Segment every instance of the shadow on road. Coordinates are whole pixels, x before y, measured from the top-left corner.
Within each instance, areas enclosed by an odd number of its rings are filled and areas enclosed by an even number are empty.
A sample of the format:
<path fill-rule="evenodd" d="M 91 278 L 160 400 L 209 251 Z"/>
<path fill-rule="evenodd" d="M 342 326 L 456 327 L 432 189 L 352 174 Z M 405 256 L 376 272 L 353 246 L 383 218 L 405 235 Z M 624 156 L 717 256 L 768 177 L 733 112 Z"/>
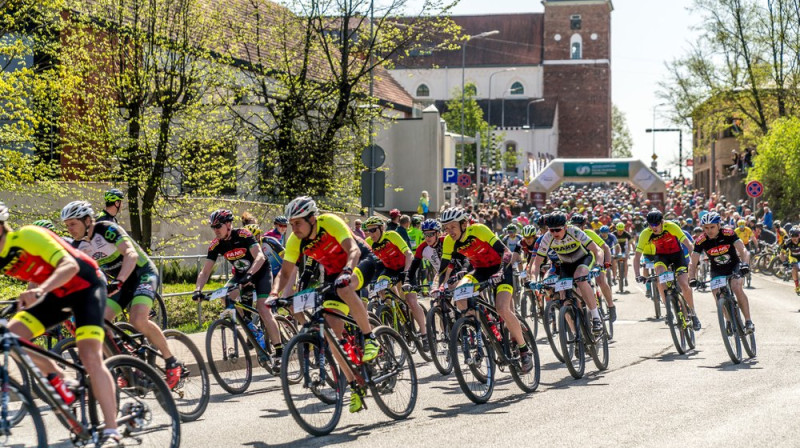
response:
<path fill-rule="evenodd" d="M 735 364 L 730 361 L 725 361 L 715 366 L 697 366 L 700 368 L 711 369 L 715 369 L 721 371 L 729 372 L 743 370 L 759 370 L 764 368 L 758 366 L 758 359 L 745 359 L 739 364 Z"/>
<path fill-rule="evenodd" d="M 509 411 L 500 411 L 500 409 L 511 405 L 531 395 L 526 393 L 519 393 L 514 395 L 508 396 L 496 401 L 489 401 L 488 403 L 479 405 L 468 401 L 463 403 L 452 405 L 447 408 L 441 408 L 433 406 L 424 409 L 433 413 L 427 417 L 435 419 L 453 417 L 461 414 L 507 414 Z"/>
<path fill-rule="evenodd" d="M 571 376 L 565 367 L 564 370 L 566 377 L 556 382 L 552 383 L 541 382 L 540 384 L 547 387 L 545 391 L 551 390 L 564 389 L 572 387 L 585 386 L 608 386 L 608 383 L 599 383 L 598 381 L 604 378 L 604 374 L 602 372 L 594 371 L 587 373 L 580 379 L 576 379 Z"/>
<path fill-rule="evenodd" d="M 242 444 L 245 446 L 251 446 L 255 448 L 297 448 L 298 446 L 319 448 L 331 445 L 352 442 L 362 437 L 369 436 L 373 430 L 390 427 L 398 423 L 392 419 L 387 421 L 370 424 L 353 424 L 337 428 L 334 433 L 326 436 L 317 437 L 309 436 L 290 442 L 275 444 L 269 444 L 262 441 L 253 442 Z M 413 421 L 414 417 L 410 417 L 405 421 Z"/>

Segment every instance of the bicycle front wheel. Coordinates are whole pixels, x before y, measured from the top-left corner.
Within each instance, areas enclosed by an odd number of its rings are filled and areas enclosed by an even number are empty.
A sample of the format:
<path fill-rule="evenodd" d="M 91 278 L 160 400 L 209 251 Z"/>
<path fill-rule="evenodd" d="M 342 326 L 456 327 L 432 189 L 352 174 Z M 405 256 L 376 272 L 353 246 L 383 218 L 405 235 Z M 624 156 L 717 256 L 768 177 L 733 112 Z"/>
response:
<path fill-rule="evenodd" d="M 656 320 L 661 318 L 661 301 L 660 294 L 657 287 L 655 283 L 651 283 L 651 294 L 654 307 L 655 315 Z"/>
<path fill-rule="evenodd" d="M 7 391 L 0 392 L 0 399 L 7 399 L 8 405 L 8 415 L 4 418 L 0 417 L 0 426 L 9 428 L 8 433 L 0 443 L 4 447 L 28 446 L 47 447 L 47 435 L 41 415 L 37 406 L 35 406 L 28 390 L 27 390 L 13 379 L 9 378 Z"/>
<path fill-rule="evenodd" d="M 525 341 L 533 361 L 533 369 L 527 373 L 523 373 L 519 362 L 513 363 L 510 370 L 513 378 L 516 383 L 521 390 L 527 393 L 532 393 L 537 389 L 540 381 L 541 368 L 538 348 L 533 334 L 526 322 L 522 321 L 521 327 Z M 519 349 L 515 347 L 514 350 L 515 355 L 519 356 Z"/>
<path fill-rule="evenodd" d="M 160 294 L 155 294 L 153 302 L 149 315 L 149 319 L 157 324 L 162 330 L 166 330 L 168 327 L 168 318 L 167 313 L 166 306 L 163 299 Z"/>
<path fill-rule="evenodd" d="M 171 353 L 182 365 L 181 380 L 171 392 L 181 417 L 182 421 L 193 421 L 202 416 L 208 404 L 210 397 L 210 383 L 207 369 L 200 352 L 188 336 L 177 330 L 170 329 L 163 332 Z M 157 356 L 156 361 L 158 369 L 165 373 L 166 366 L 163 358 Z"/>
<path fill-rule="evenodd" d="M 321 345 L 322 339 L 318 334 L 308 333 L 300 333 L 285 346 L 283 354 L 283 367 L 280 374 L 283 393 L 288 407 L 295 421 L 303 429 L 316 437 L 328 434 L 335 429 L 341 416 L 346 379 L 335 363 L 327 344 Z M 291 380 L 300 377 L 301 381 Z"/>
<path fill-rule="evenodd" d="M 369 388 L 380 409 L 389 417 L 396 420 L 405 419 L 410 415 L 416 404 L 418 388 L 416 370 L 407 346 L 402 339 L 400 335 L 390 328 L 382 326 L 372 330 L 381 347 L 377 358 L 369 364 L 365 364 L 364 368 L 369 374 Z"/>
<path fill-rule="evenodd" d="M 730 358 L 735 364 L 739 364 L 742 360 L 742 347 L 741 340 L 738 329 L 735 323 L 727 319 L 725 314 L 730 313 L 730 309 L 727 298 L 722 297 L 717 300 L 718 319 L 723 340 L 726 350 Z"/>
<path fill-rule="evenodd" d="M 491 396 L 495 385 L 495 362 L 493 348 L 482 332 L 477 320 L 470 316 L 465 316 L 456 321 L 450 335 L 450 354 L 457 379 L 462 390 L 469 399 L 475 403 L 479 404 L 487 402 Z"/>
<path fill-rule="evenodd" d="M 577 319 L 570 304 L 562 306 L 559 318 L 559 336 L 561 347 L 561 351 L 566 365 L 570 373 L 574 378 L 579 379 L 583 376 L 585 369 L 585 349 L 579 335 L 581 324 Z"/>
<path fill-rule="evenodd" d="M 437 305 L 432 307 L 428 312 L 426 322 L 428 340 L 433 362 L 437 370 L 443 375 L 449 375 L 452 370 L 452 366 L 449 349 L 449 338 L 451 327 L 451 322 L 448 316 L 445 315 L 441 307 Z"/>
<path fill-rule="evenodd" d="M 226 319 L 219 319 L 209 326 L 206 337 L 206 351 L 209 368 L 217 382 L 223 389 L 232 394 L 241 394 L 247 390 L 252 380 L 252 362 L 249 349 L 243 336 L 238 332 L 234 323 Z"/>
<path fill-rule="evenodd" d="M 667 312 L 668 324 L 670 329 L 670 333 L 675 347 L 679 354 L 684 354 L 689 350 L 694 347 L 694 333 L 692 325 L 689 320 L 688 307 L 681 306 L 681 300 L 673 294 L 668 301 L 669 308 Z"/>
<path fill-rule="evenodd" d="M 559 362 L 564 362 L 564 358 L 560 350 L 560 343 L 557 339 L 560 337 L 559 320 L 560 309 L 554 300 L 550 300 L 545 306 L 543 314 L 543 325 L 548 342 L 554 354 Z"/>

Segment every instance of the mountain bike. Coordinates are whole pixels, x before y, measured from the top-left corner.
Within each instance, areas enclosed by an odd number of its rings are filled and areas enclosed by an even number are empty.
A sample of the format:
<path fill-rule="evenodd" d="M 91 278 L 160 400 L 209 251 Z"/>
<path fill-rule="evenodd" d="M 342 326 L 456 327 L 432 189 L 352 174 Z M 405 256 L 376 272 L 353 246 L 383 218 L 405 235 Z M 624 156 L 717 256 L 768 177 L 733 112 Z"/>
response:
<path fill-rule="evenodd" d="M 742 277 L 738 272 L 727 276 L 719 276 L 712 278 L 709 284 L 712 291 L 719 291 L 717 298 L 717 311 L 721 334 L 727 352 L 733 363 L 738 364 L 742 362 L 742 347 L 749 358 L 756 358 L 757 350 L 755 332 L 747 333 L 744 326 L 744 318 L 737 300 L 730 287 L 730 279 Z"/>
<path fill-rule="evenodd" d="M 459 311 L 452 303 L 452 291 L 445 289 L 440 293 L 436 293 L 431 303 L 431 307 L 426 316 L 426 322 L 428 342 L 432 359 L 437 370 L 443 375 L 448 375 L 452 372 L 453 366 L 451 360 L 449 347 L 450 345 L 449 341 L 450 333 L 456 320 L 460 315 Z"/>
<path fill-rule="evenodd" d="M 598 311 L 603 322 L 607 330 L 609 340 L 613 339 L 614 330 L 613 327 L 613 322 L 610 317 L 607 304 L 600 288 L 595 279 L 591 279 L 592 284 L 592 288 L 595 293 Z M 600 270 L 603 272 L 608 273 L 610 269 Z"/>
<path fill-rule="evenodd" d="M 626 285 L 627 279 L 625 275 L 626 258 L 626 254 L 621 253 L 614 255 L 614 261 L 617 265 L 618 283 L 619 288 L 618 292 L 621 294 L 628 292 L 624 290 L 624 286 Z"/>
<path fill-rule="evenodd" d="M 692 319 L 694 312 L 689 306 L 676 284 L 675 274 L 670 269 L 657 276 L 659 283 L 664 285 L 665 295 L 666 318 L 670 331 L 673 342 L 679 354 L 684 354 L 690 350 L 695 348 L 695 334 Z"/>
<path fill-rule="evenodd" d="M 371 301 L 377 304 L 375 312 L 381 325 L 386 325 L 393 329 L 405 339 L 412 354 L 417 353 L 426 361 L 431 361 L 431 354 L 423 349 L 423 343 L 417 322 L 414 318 L 405 300 L 397 296 L 390 286 L 398 284 L 398 278 L 387 279 L 383 278 L 377 282 L 370 295 Z M 420 304 L 426 315 L 428 311 Z M 422 287 L 417 287 L 416 291 L 421 291 Z M 381 299 L 380 293 L 384 293 Z"/>
<path fill-rule="evenodd" d="M 518 279 L 515 284 L 519 284 L 519 297 L 520 295 L 519 307 L 515 308 L 518 315 L 528 322 L 535 340 L 538 336 L 538 332 L 539 322 L 542 318 L 543 304 L 543 299 L 537 291 L 534 291 L 527 287 L 527 271 L 524 269 L 514 273 Z"/>
<path fill-rule="evenodd" d="M 527 373 L 522 371 L 521 358 L 517 341 L 512 340 L 510 333 L 495 307 L 490 302 L 490 297 L 481 297 L 482 293 L 492 297 L 494 281 L 490 280 L 478 284 L 468 283 L 453 289 L 453 302 L 466 301 L 468 306 L 454 325 L 450 335 L 450 355 L 456 376 L 462 390 L 471 401 L 478 404 L 487 402 L 491 396 L 496 382 L 496 366 L 503 370 L 508 367 L 515 382 L 522 391 L 532 393 L 538 388 L 540 377 L 540 361 L 537 345 L 532 333 L 524 319 L 519 319 L 525 341 L 533 360 L 533 369 Z"/>
<path fill-rule="evenodd" d="M 379 354 L 373 361 L 366 363 L 361 360 L 365 338 L 354 319 L 348 316 L 349 307 L 333 295 L 331 284 L 314 289 L 304 290 L 287 299 L 279 299 L 271 303 L 273 307 L 292 305 L 295 313 L 306 312 L 308 318 L 299 333 L 286 344 L 283 355 L 283 365 L 280 376 L 285 400 L 294 419 L 305 431 L 316 436 L 328 434 L 335 429 L 341 416 L 345 391 L 347 386 L 343 369 L 348 369 L 355 379 L 354 383 L 362 397 L 369 391 L 383 413 L 395 420 L 405 419 L 410 415 L 416 404 L 418 387 L 416 369 L 406 342 L 397 332 L 386 326 L 373 327 L 373 333 L 380 346 Z M 342 341 L 327 324 L 326 319 L 337 319 L 344 322 L 344 332 Z M 336 351 L 346 364 L 339 365 L 331 350 Z"/>
<path fill-rule="evenodd" d="M 51 408 L 57 420 L 69 431 L 72 444 L 78 446 L 96 443 L 105 426 L 86 371 L 80 364 L 72 362 L 12 334 L 4 324 L 0 324 L 0 348 L 4 362 L 0 366 L 0 429 L 3 433 L 5 445 L 48 447 L 47 436 L 38 408 L 32 403 L 30 396 L 9 376 L 6 367 L 12 358 L 25 370 L 29 378 L 40 387 L 42 400 Z M 111 373 L 116 387 L 117 409 L 117 422 L 120 434 L 132 444 L 157 447 L 178 447 L 180 443 L 180 417 L 171 394 L 162 378 L 153 368 L 137 358 L 125 355 L 116 355 L 105 360 L 105 364 Z M 33 362 L 27 353 L 47 358 L 56 362 L 66 371 L 67 375 L 77 379 L 78 387 L 74 390 L 76 401 L 68 406 Z M 19 408 L 25 408 L 25 413 L 18 412 Z M 22 413 L 21 419 L 14 421 Z"/>
<path fill-rule="evenodd" d="M 653 274 L 646 276 L 645 286 L 649 288 L 651 295 L 651 299 L 653 302 L 655 313 L 655 318 L 660 320 L 661 316 L 661 302 L 660 293 L 656 283 L 658 281 L 658 277 L 655 273 L 655 263 L 650 261 L 646 262 L 646 269 Z"/>
<path fill-rule="evenodd" d="M 253 374 L 250 349 L 255 351 L 259 365 L 273 375 L 278 375 L 278 370 L 275 361 L 273 345 L 261 323 L 257 309 L 239 300 L 235 300 L 230 296 L 233 292 L 241 289 L 238 284 L 220 288 L 204 295 L 204 300 L 221 299 L 225 301 L 225 308 L 218 319 L 209 326 L 206 333 L 206 354 L 212 375 L 223 389 L 232 394 L 241 394 L 247 390 L 252 381 Z M 274 315 L 283 345 L 298 333 L 292 321 L 281 315 Z M 264 346 L 260 344 L 254 330 L 262 331 Z M 248 287 L 241 294 L 249 294 Z"/>
<path fill-rule="evenodd" d="M 558 280 L 557 274 L 544 278 L 539 284 L 533 282 L 528 286 L 533 290 L 538 291 L 541 295 L 549 298 L 546 302 L 542 315 L 543 325 L 548 342 L 552 350 L 558 361 L 563 363 L 564 359 L 560 349 L 561 345 L 558 339 L 560 334 L 559 325 L 559 321 L 560 311 L 563 304 L 559 294 L 554 294 L 553 290 L 555 284 Z"/>

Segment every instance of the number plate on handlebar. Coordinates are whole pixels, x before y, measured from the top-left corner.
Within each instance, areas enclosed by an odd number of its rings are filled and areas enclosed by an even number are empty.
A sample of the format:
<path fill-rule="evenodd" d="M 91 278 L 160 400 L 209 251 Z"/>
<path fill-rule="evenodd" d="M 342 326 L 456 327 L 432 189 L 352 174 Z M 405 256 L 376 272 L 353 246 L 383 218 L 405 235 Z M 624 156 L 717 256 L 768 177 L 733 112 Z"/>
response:
<path fill-rule="evenodd" d="M 453 291 L 453 301 L 459 301 L 464 300 L 475 296 L 476 294 L 473 284 L 469 283 L 456 288 Z"/>
<path fill-rule="evenodd" d="M 674 273 L 670 271 L 667 271 L 659 275 L 659 283 L 663 284 L 674 281 L 675 280 Z"/>
<path fill-rule="evenodd" d="M 548 286 L 552 286 L 558 281 L 558 277 L 554 275 L 552 276 L 547 277 L 541 281 L 542 284 Z"/>
<path fill-rule="evenodd" d="M 727 277 L 725 276 L 717 276 L 719 277 L 715 277 L 711 280 L 710 285 L 711 289 L 717 289 L 725 287 L 727 284 Z"/>
<path fill-rule="evenodd" d="M 293 307 L 294 313 L 300 313 L 304 311 L 313 309 L 316 304 L 317 292 L 313 289 L 308 289 L 298 293 L 294 296 L 293 303 Z"/>
<path fill-rule="evenodd" d="M 655 265 L 655 263 L 648 262 L 645 264 L 646 268 L 647 269 L 654 269 Z"/>
<path fill-rule="evenodd" d="M 385 279 L 376 282 L 372 292 L 377 293 L 382 291 L 388 289 L 389 285 L 389 281 Z"/>
<path fill-rule="evenodd" d="M 519 278 L 521 279 L 525 279 L 527 276 L 527 271 L 523 270 L 519 272 Z"/>
<path fill-rule="evenodd" d="M 228 293 L 228 289 L 227 287 L 223 287 L 213 291 L 209 297 L 209 300 L 221 299 L 226 297 Z"/>
<path fill-rule="evenodd" d="M 554 288 L 556 292 L 567 290 L 572 288 L 573 286 L 573 279 L 571 278 L 565 278 L 556 282 Z"/>

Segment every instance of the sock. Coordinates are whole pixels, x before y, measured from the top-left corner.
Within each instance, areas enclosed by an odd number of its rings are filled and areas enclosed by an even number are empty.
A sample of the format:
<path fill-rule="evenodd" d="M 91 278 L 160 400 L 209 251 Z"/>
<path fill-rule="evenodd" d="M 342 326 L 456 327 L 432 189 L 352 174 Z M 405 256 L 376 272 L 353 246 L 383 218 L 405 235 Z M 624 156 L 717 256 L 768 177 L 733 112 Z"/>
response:
<path fill-rule="evenodd" d="M 113 435 L 120 436 L 120 434 L 116 428 L 114 429 L 104 429 L 103 432 L 104 435 Z"/>
<path fill-rule="evenodd" d="M 600 316 L 598 308 L 595 308 L 591 310 L 590 309 L 593 319 L 600 319 Z"/>
<path fill-rule="evenodd" d="M 529 351 L 527 344 L 519 344 L 518 347 L 521 354 Z"/>
<path fill-rule="evenodd" d="M 282 356 L 283 348 L 283 344 L 276 344 L 273 346 L 275 350 L 275 356 L 278 357 Z"/>
<path fill-rule="evenodd" d="M 166 366 L 170 366 L 175 364 L 177 362 L 175 357 L 173 356 L 170 357 L 165 359 L 165 362 Z"/>
<path fill-rule="evenodd" d="M 375 336 L 373 332 L 371 332 L 368 334 L 364 336 L 369 339 L 373 339 L 374 341 L 375 337 Z"/>
<path fill-rule="evenodd" d="M 795 287 L 796 287 L 800 286 L 800 281 L 798 280 L 794 280 Z"/>

